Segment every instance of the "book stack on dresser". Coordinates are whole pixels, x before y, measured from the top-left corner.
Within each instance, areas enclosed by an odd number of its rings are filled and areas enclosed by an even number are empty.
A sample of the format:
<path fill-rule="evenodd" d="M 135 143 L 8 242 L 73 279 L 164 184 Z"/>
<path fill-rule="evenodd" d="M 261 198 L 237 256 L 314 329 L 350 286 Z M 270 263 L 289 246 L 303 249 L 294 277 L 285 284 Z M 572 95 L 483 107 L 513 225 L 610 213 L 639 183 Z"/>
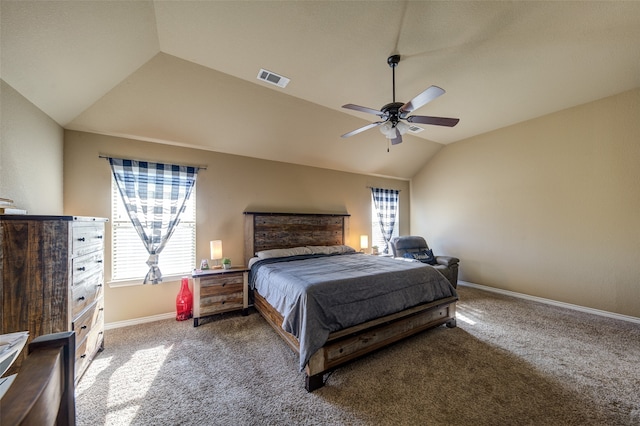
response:
<path fill-rule="evenodd" d="M 7 214 L 7 215 L 12 214 L 17 214 L 26 215 L 27 211 L 16 206 L 14 204 L 13 200 L 5 198 L 0 197 L 0 215 Z"/>

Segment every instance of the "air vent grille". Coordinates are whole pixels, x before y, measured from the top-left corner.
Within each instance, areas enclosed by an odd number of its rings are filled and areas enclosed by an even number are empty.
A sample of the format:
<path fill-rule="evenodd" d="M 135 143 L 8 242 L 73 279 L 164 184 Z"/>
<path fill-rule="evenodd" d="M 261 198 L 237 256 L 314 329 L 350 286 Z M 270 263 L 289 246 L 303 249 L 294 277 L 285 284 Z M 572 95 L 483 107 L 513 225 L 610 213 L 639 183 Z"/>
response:
<path fill-rule="evenodd" d="M 409 127 L 409 131 L 412 133 L 418 133 L 423 131 L 424 129 L 420 127 L 414 125 L 410 125 Z"/>
<path fill-rule="evenodd" d="M 263 81 L 277 86 L 282 88 L 286 87 L 290 80 L 290 79 L 272 72 L 264 69 L 260 69 L 257 78 Z"/>

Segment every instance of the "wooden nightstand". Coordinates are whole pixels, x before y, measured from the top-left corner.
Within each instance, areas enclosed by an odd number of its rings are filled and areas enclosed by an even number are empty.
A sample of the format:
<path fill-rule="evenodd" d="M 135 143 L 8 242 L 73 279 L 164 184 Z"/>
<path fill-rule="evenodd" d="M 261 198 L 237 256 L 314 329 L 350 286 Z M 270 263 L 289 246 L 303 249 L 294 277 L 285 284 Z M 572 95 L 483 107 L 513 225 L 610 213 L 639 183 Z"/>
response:
<path fill-rule="evenodd" d="M 203 317 L 229 311 L 242 310 L 245 316 L 248 311 L 248 273 L 249 269 L 245 267 L 233 267 L 229 269 L 219 269 L 205 270 L 192 274 L 193 282 L 193 309 L 194 327 L 199 326 L 199 319 Z"/>

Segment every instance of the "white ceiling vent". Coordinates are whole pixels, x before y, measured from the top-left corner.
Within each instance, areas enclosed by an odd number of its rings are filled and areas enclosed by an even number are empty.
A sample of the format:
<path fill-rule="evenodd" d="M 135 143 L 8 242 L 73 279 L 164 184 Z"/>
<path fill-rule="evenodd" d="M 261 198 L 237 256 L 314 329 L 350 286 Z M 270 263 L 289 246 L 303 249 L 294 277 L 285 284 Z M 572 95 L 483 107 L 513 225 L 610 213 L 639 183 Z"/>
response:
<path fill-rule="evenodd" d="M 424 129 L 420 127 L 414 125 L 410 125 L 409 127 L 409 131 L 412 133 L 418 133 L 423 131 Z"/>
<path fill-rule="evenodd" d="M 258 79 L 277 86 L 282 88 L 286 87 L 291 80 L 285 77 L 264 69 L 260 69 L 257 77 Z"/>

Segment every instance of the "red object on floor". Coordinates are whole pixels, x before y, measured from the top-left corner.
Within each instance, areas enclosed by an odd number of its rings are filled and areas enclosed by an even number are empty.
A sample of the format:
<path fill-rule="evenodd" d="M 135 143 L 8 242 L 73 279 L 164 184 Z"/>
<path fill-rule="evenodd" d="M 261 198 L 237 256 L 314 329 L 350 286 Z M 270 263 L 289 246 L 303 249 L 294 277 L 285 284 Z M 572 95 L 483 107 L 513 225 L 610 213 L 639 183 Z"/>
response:
<path fill-rule="evenodd" d="M 192 318 L 193 314 L 193 297 L 192 293 L 189 288 L 189 280 L 187 277 L 183 277 L 181 287 L 179 292 L 176 298 L 176 310 L 177 314 L 176 319 L 178 321 L 183 321 Z"/>

